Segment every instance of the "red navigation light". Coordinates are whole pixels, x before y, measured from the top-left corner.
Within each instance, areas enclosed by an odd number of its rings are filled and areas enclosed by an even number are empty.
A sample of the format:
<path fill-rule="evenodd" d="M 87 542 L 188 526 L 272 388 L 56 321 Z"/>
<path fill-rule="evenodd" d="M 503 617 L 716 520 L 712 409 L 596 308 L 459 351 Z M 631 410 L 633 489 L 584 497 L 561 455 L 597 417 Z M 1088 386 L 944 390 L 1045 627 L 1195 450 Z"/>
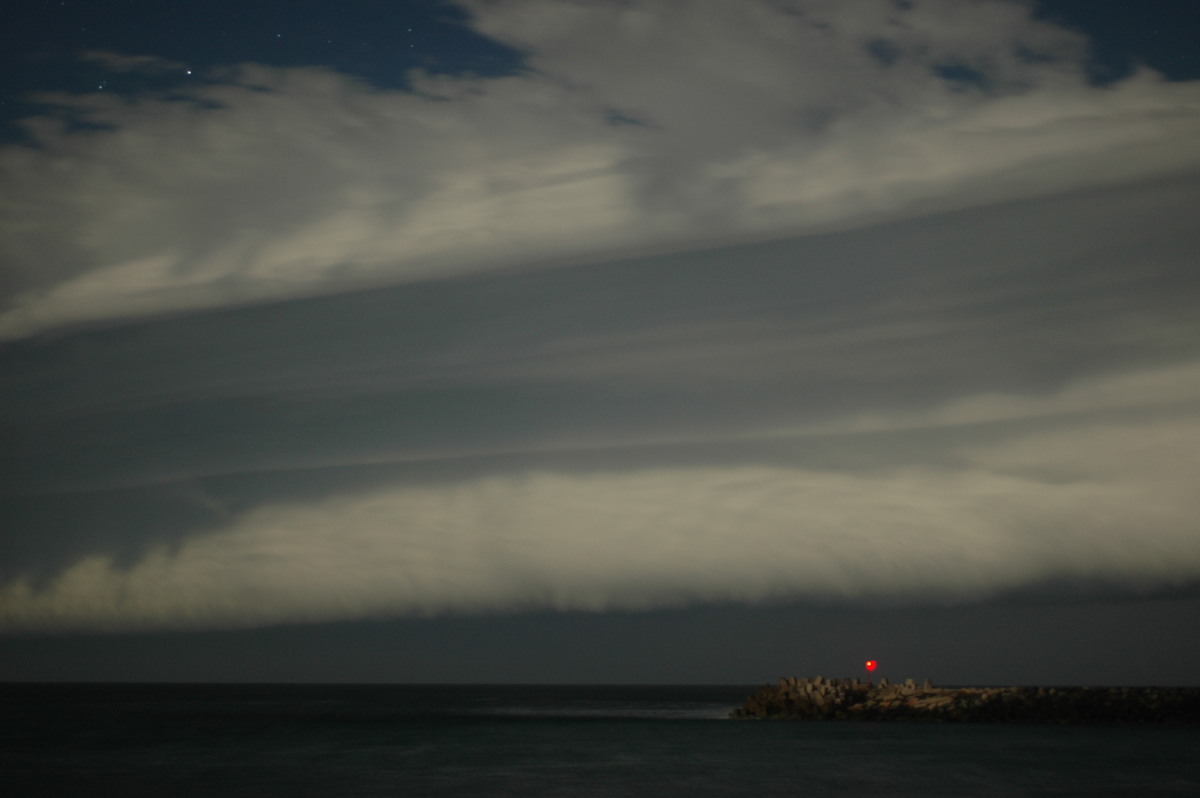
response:
<path fill-rule="evenodd" d="M 868 672 L 873 672 L 877 667 L 878 663 L 874 660 L 869 660 L 865 662 L 865 667 Z"/>

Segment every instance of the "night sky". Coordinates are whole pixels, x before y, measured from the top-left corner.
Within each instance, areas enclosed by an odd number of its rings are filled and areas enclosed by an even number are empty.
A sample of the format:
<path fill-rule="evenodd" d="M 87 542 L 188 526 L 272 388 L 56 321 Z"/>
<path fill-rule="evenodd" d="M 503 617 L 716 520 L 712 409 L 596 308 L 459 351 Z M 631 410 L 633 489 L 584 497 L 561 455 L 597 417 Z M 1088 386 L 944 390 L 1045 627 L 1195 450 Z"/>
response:
<path fill-rule="evenodd" d="M 25 2 L 0 14 L 0 680 L 757 683 L 788 674 L 856 675 L 869 657 L 885 676 L 949 683 L 1200 684 L 1200 4 L 1190 0 L 658 0 L 266 1 Z"/>

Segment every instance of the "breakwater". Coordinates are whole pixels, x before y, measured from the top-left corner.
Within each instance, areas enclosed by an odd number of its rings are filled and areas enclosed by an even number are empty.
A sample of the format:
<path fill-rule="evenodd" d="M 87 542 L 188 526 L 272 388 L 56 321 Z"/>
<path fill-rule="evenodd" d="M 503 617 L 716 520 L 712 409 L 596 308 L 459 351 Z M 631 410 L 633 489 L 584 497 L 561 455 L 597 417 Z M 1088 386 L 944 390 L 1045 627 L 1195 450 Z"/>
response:
<path fill-rule="evenodd" d="M 935 687 L 926 679 L 921 685 L 912 679 L 891 685 L 885 678 L 877 684 L 857 679 L 828 679 L 820 676 L 809 678 L 790 677 L 760 688 L 730 714 L 731 718 L 752 719 L 1058 723 L 1200 723 L 1200 688 L 1106 687 Z"/>

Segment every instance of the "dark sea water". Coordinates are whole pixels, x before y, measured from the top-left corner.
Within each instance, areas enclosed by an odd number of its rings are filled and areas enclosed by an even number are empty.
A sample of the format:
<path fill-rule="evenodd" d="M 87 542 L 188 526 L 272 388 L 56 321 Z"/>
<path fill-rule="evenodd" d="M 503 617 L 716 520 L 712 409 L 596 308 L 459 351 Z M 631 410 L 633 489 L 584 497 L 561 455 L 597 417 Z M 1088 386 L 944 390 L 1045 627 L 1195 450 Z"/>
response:
<path fill-rule="evenodd" d="M 790 795 L 921 796 L 1200 795 L 1200 726 L 1074 726 L 835 723 L 731 721 L 724 717 L 745 698 L 751 687 L 191 685 L 8 685 L 0 685 L 0 794 L 11 796 L 419 796 L 426 795 L 537 796 Z"/>

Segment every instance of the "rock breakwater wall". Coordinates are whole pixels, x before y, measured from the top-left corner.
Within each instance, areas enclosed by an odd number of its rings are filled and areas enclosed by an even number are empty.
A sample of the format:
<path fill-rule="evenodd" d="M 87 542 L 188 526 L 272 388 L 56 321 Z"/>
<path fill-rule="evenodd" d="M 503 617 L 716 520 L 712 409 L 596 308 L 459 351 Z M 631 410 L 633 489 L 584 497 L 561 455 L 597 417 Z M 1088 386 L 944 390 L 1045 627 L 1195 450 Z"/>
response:
<path fill-rule="evenodd" d="M 749 696 L 744 705 L 731 713 L 730 718 L 748 719 L 1059 723 L 1200 723 L 1200 688 L 1098 687 L 983 687 L 937 688 L 927 680 L 919 685 L 913 679 L 891 685 L 885 678 L 877 684 L 856 679 L 828 679 L 818 676 L 810 678 L 784 677 L 775 685 L 765 685 Z"/>

